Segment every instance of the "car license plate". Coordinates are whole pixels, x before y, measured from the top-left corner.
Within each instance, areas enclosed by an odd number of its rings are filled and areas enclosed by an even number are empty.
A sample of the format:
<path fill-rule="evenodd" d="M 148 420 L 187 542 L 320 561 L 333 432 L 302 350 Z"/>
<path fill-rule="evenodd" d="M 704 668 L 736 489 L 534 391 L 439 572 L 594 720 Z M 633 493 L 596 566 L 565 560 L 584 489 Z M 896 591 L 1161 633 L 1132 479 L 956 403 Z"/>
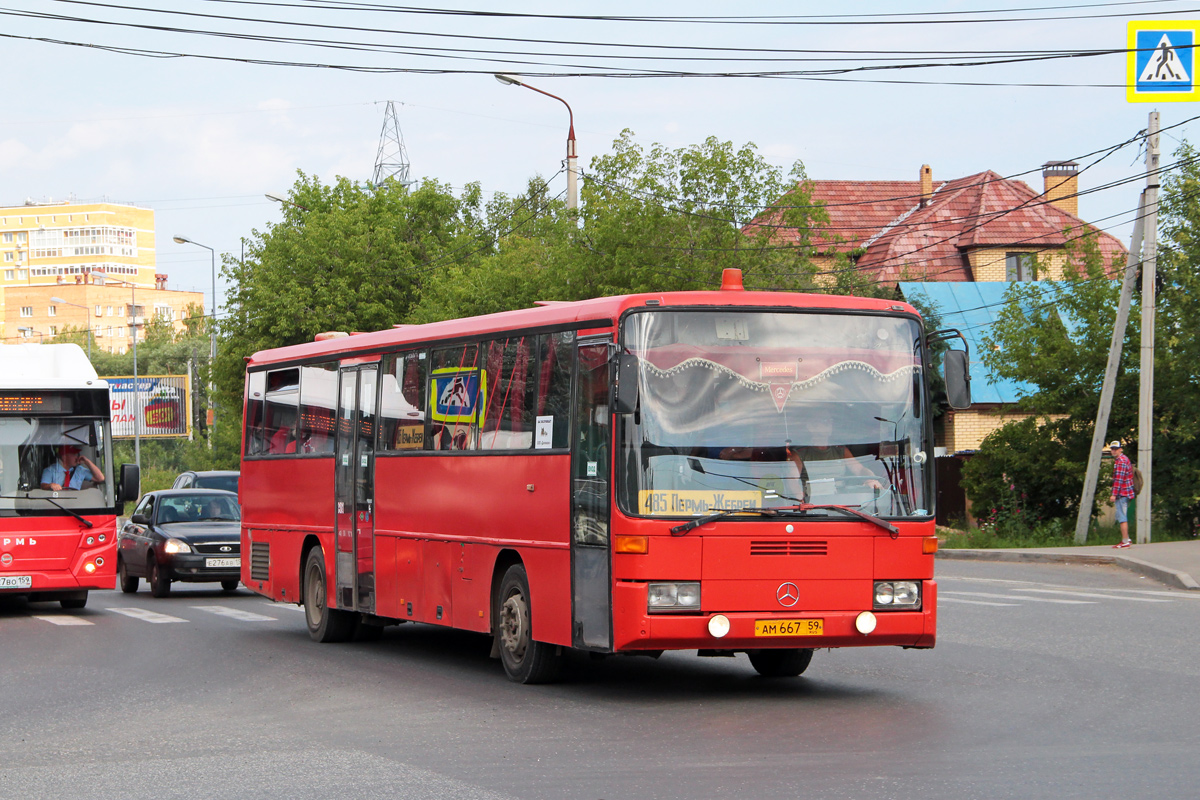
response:
<path fill-rule="evenodd" d="M 241 560 L 239 556 L 238 558 L 206 558 L 206 568 L 232 568 L 236 567 L 240 568 L 241 564 Z"/>
<path fill-rule="evenodd" d="M 28 589 L 32 587 L 32 576 L 26 575 L 17 575 L 15 576 L 0 576 L 0 589 Z"/>
<path fill-rule="evenodd" d="M 755 637 L 806 636 L 823 635 L 823 619 L 781 619 L 777 620 L 755 620 Z"/>

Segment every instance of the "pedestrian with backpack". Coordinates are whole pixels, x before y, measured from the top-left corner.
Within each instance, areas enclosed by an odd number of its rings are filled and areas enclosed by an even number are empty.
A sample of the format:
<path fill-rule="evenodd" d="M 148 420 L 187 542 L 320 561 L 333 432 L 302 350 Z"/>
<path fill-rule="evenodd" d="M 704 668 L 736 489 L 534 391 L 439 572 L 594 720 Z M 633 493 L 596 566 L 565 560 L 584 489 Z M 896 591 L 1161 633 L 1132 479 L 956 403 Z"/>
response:
<path fill-rule="evenodd" d="M 1136 494 L 1134 483 L 1134 469 L 1128 457 L 1124 455 L 1121 441 L 1117 440 L 1110 443 L 1109 448 L 1114 460 L 1113 473 L 1112 498 L 1115 505 L 1115 518 L 1119 525 L 1121 533 L 1121 542 L 1112 547 L 1118 548 L 1127 548 L 1131 546 L 1128 530 L 1128 518 L 1127 514 L 1129 502 Z"/>

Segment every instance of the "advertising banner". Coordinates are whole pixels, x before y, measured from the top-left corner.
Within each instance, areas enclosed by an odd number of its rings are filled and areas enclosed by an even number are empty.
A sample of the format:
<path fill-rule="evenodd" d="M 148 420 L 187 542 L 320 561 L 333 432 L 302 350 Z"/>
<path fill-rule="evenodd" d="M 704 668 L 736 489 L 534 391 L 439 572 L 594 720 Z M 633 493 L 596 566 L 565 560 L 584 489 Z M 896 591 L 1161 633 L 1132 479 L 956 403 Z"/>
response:
<path fill-rule="evenodd" d="M 189 437 L 191 432 L 190 381 L 187 375 L 138 376 L 136 393 L 133 376 L 105 377 L 110 389 L 112 430 L 114 439 L 129 439 L 135 436 L 135 418 L 140 422 L 139 435 L 144 438 Z"/>

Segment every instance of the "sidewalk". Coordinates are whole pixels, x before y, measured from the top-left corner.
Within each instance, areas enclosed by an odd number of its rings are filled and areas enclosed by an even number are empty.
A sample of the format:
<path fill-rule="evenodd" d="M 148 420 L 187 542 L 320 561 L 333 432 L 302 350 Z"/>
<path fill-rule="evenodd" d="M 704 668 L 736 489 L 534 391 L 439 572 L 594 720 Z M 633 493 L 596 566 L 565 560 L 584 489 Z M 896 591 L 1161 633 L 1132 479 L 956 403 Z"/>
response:
<path fill-rule="evenodd" d="M 1173 587 L 1200 591 L 1200 540 L 1137 544 L 1125 549 L 1115 549 L 1108 545 L 1100 546 L 1007 549 L 939 549 L 936 557 L 946 559 L 1089 564 L 1112 564 L 1152 578 Z"/>

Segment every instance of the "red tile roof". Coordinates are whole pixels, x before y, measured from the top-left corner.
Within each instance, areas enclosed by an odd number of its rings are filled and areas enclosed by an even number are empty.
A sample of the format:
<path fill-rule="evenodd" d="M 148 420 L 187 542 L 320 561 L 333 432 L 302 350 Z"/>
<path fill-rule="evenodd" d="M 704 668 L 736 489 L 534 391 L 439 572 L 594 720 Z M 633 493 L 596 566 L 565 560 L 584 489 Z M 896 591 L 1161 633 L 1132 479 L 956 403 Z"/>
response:
<path fill-rule="evenodd" d="M 881 281 L 918 280 L 973 281 L 966 258 L 968 250 L 997 247 L 1060 248 L 1086 231 L 1098 233 L 1097 242 L 1106 264 L 1127 251 L 1118 240 L 1052 204 L 1022 181 L 1006 179 L 991 170 L 934 185 L 933 197 L 922 207 L 920 181 L 857 181 L 823 180 L 807 182 L 813 202 L 824 206 L 830 221 L 809 237 L 819 250 L 859 254 L 855 265 Z M 743 229 L 748 232 L 780 224 L 780 211 L 770 211 Z M 794 228 L 779 227 L 772 235 L 784 241 L 797 242 L 802 238 Z"/>

